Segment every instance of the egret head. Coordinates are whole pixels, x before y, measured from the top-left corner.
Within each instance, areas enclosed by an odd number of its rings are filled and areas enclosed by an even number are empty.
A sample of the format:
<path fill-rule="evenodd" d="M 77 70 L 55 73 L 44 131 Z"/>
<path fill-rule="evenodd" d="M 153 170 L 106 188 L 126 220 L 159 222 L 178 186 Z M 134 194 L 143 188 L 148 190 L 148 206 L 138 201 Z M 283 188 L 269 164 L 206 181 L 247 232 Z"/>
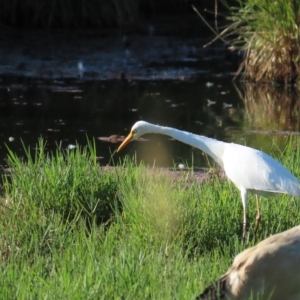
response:
<path fill-rule="evenodd" d="M 119 147 L 117 150 L 117 152 L 118 152 L 124 148 L 127 144 L 133 140 L 134 140 L 147 133 L 150 133 L 151 131 L 151 126 L 153 126 L 153 125 L 144 121 L 137 121 L 133 126 L 130 133 L 129 134 Z"/>

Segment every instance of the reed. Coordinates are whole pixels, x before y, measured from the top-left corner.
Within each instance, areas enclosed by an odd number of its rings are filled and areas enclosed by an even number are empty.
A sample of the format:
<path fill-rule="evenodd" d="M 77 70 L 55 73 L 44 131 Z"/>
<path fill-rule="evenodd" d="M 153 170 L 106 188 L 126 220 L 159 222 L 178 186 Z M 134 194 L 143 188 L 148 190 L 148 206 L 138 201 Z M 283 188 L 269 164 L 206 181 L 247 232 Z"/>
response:
<path fill-rule="evenodd" d="M 222 0 L 221 3 L 226 7 L 229 12 L 227 19 L 229 23 L 221 33 L 216 33 L 217 37 L 220 38 L 229 45 L 229 49 L 241 51 L 244 53 L 244 58 L 237 72 L 237 75 L 242 75 L 242 79 L 258 82 L 267 82 L 294 83 L 299 84 L 300 64 L 300 36 L 299 32 L 300 12 L 300 0 L 280 0 L 276 1 L 264 0 L 236 0 L 234 4 L 230 5 L 228 0 Z"/>

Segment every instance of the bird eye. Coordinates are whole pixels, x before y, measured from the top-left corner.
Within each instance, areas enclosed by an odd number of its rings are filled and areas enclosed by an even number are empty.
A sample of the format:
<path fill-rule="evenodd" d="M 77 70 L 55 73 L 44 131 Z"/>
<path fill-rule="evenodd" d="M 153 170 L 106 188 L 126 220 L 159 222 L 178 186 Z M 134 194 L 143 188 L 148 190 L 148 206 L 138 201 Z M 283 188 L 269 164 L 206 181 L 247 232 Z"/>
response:
<path fill-rule="evenodd" d="M 133 135 L 137 133 L 137 130 L 136 129 L 132 131 L 132 133 Z"/>

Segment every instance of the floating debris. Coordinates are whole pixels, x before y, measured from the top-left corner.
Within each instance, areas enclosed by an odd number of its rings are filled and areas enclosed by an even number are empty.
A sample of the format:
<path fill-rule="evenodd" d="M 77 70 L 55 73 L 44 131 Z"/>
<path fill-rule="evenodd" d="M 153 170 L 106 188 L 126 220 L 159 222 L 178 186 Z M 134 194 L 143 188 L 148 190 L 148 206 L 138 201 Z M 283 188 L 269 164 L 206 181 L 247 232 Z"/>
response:
<path fill-rule="evenodd" d="M 68 147 L 69 150 L 72 150 L 76 148 L 76 146 L 72 144 L 69 144 Z"/>
<path fill-rule="evenodd" d="M 206 82 L 206 86 L 209 88 L 215 85 L 213 84 L 215 83 L 210 82 Z"/>
<path fill-rule="evenodd" d="M 83 91 L 84 90 L 77 88 L 79 87 L 74 87 L 70 86 L 66 87 L 60 87 L 54 86 L 50 89 L 54 92 L 72 93 L 82 93 Z"/>
<path fill-rule="evenodd" d="M 58 129 L 48 128 L 47 131 L 50 132 L 60 132 L 60 130 Z"/>
<path fill-rule="evenodd" d="M 126 136 L 112 135 L 108 137 L 98 137 L 97 139 L 102 141 L 114 143 L 118 143 L 124 141 L 125 137 Z"/>
<path fill-rule="evenodd" d="M 9 137 L 8 141 L 9 139 L 9 142 L 13 142 L 15 140 L 14 137 Z"/>
<path fill-rule="evenodd" d="M 208 99 L 207 100 L 207 106 L 215 105 L 216 103 L 216 101 L 212 101 Z"/>
<path fill-rule="evenodd" d="M 223 104 L 223 108 L 228 108 L 232 107 L 232 104 L 229 104 L 224 102 Z"/>
<path fill-rule="evenodd" d="M 116 135 L 112 135 L 108 137 L 98 137 L 97 139 L 102 141 L 114 143 L 118 143 L 123 142 L 126 137 L 124 136 Z M 147 139 L 141 138 L 139 138 L 135 140 L 139 141 L 147 141 Z"/>

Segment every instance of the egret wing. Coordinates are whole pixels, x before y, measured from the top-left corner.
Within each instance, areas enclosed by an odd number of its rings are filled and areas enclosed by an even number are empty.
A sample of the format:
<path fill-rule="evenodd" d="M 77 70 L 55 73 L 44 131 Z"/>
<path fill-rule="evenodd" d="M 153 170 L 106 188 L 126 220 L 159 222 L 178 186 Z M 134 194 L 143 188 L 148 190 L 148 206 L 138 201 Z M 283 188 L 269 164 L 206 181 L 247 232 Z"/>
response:
<path fill-rule="evenodd" d="M 229 144 L 224 153 L 224 169 L 229 179 L 235 183 L 238 188 L 245 188 L 251 191 L 263 191 L 273 193 L 288 193 L 294 196 L 300 196 L 300 189 L 299 180 L 293 175 L 280 163 L 270 156 L 263 152 L 255 149 L 235 144 Z"/>

